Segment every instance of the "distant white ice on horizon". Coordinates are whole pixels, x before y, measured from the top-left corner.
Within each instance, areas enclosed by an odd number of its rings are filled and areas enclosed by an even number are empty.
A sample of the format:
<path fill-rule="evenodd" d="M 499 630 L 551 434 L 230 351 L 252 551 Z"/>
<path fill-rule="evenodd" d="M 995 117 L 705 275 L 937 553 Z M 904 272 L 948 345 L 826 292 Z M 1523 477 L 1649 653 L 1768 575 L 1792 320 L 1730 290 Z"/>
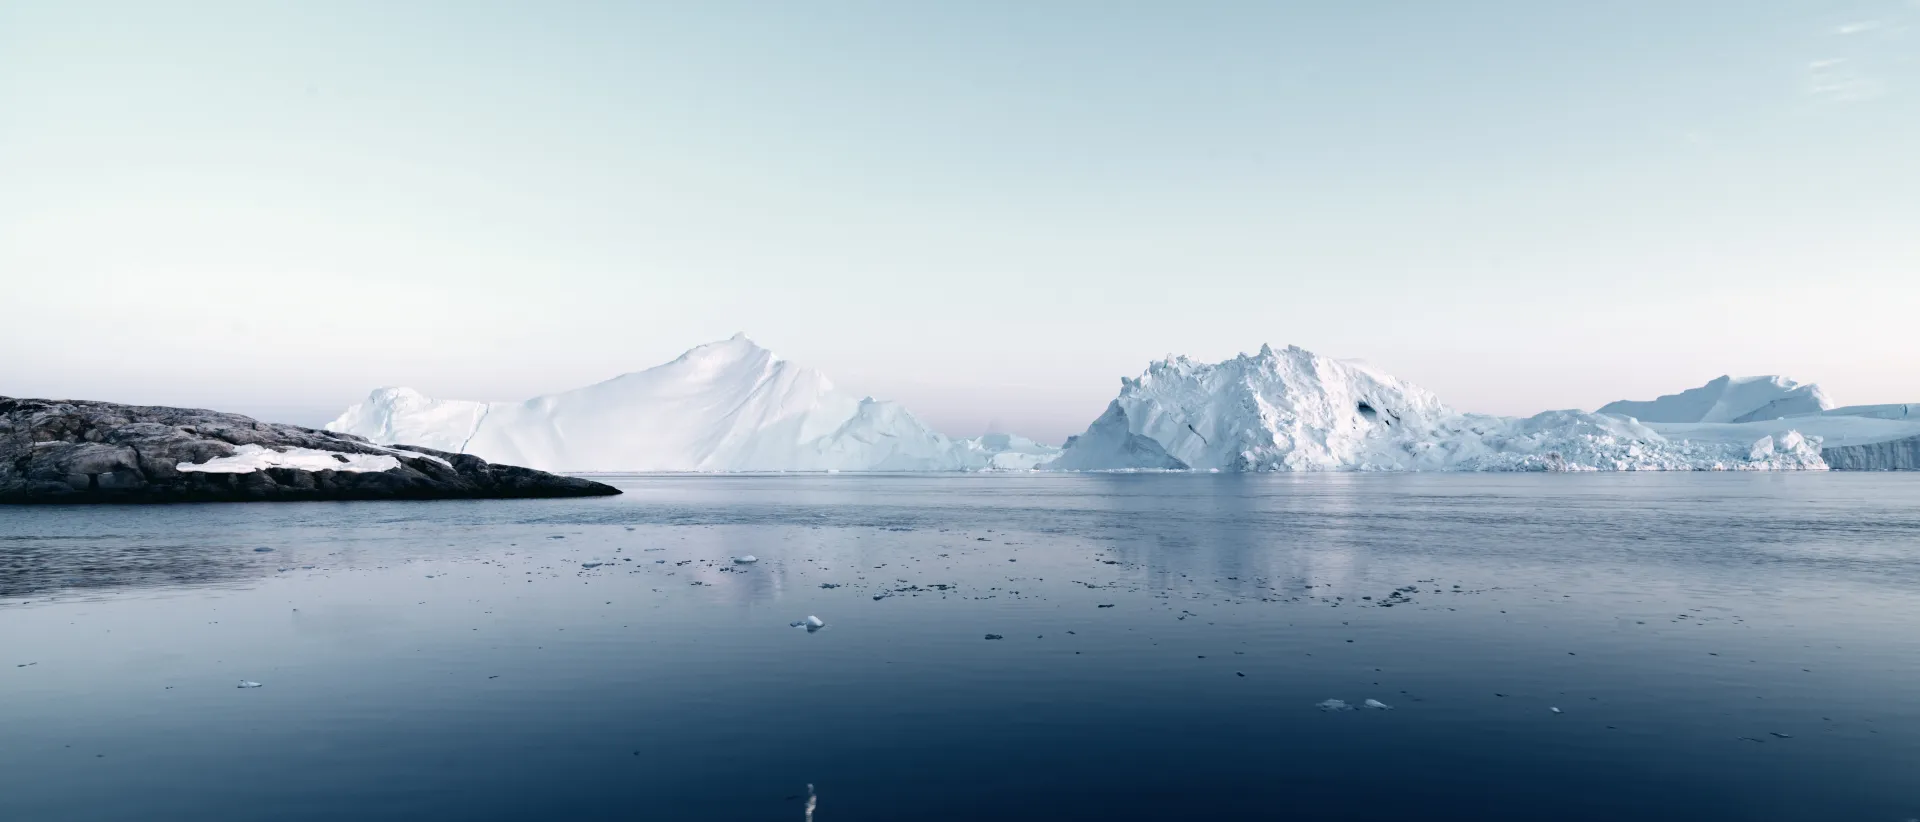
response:
<path fill-rule="evenodd" d="M 383 387 L 327 425 L 328 430 L 360 435 L 379 443 L 415 445 L 479 456 L 490 461 L 556 471 L 923 471 L 1031 468 L 1057 455 L 1058 450 L 1009 433 L 955 440 L 932 430 L 896 403 L 842 394 L 818 371 L 783 359 L 740 334 L 727 340 L 698 346 L 669 363 L 578 389 L 511 404 L 432 399 L 408 388 Z"/>
<path fill-rule="evenodd" d="M 1883 405 L 1838 410 L 1819 387 L 1783 377 L 1716 378 L 1706 385 L 1647 401 L 1616 401 L 1594 412 L 1561 409 L 1520 418 L 1458 412 L 1429 392 L 1359 360 L 1337 360 L 1292 346 L 1207 364 L 1172 356 L 1127 379 L 1105 413 L 1060 449 L 1007 433 L 955 440 L 932 430 L 897 403 L 840 394 L 821 372 L 792 363 L 740 336 L 696 347 L 669 363 L 574 390 L 509 404 L 433 399 L 407 388 L 380 388 L 326 426 L 382 443 L 423 446 L 551 471 L 947 471 L 956 470 L 1443 471 L 1820 470 L 1822 445 L 1876 443 L 1920 435 L 1920 417 L 1909 418 L 1910 405 Z"/>

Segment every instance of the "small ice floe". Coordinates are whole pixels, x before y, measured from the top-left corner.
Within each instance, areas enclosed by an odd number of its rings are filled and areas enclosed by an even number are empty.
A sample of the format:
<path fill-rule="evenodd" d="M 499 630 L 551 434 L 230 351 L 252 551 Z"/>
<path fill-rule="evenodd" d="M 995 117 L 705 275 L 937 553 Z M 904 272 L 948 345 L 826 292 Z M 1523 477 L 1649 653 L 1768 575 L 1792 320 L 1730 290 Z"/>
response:
<path fill-rule="evenodd" d="M 269 553 L 274 552 L 274 549 L 269 547 L 257 547 L 252 550 L 257 553 Z"/>
<path fill-rule="evenodd" d="M 1392 710 L 1392 706 L 1386 704 L 1375 699 L 1368 699 L 1364 700 L 1363 704 L 1366 708 L 1381 710 Z"/>
<path fill-rule="evenodd" d="M 1328 699 L 1320 703 L 1317 703 L 1315 707 L 1323 711 L 1333 712 L 1353 711 L 1353 707 L 1344 701 L 1339 699 Z"/>
<path fill-rule="evenodd" d="M 1550 707 L 1549 709 L 1551 713 L 1556 714 L 1561 714 L 1562 710 L 1557 707 Z"/>
<path fill-rule="evenodd" d="M 824 627 L 824 622 L 816 616 L 810 615 L 803 619 L 790 623 L 791 627 L 801 628 L 805 628 L 807 632 L 812 633 L 817 631 Z"/>
<path fill-rule="evenodd" d="M 746 555 L 734 557 L 732 561 L 736 564 L 750 564 L 755 563 L 759 560 L 753 555 L 750 554 Z"/>
<path fill-rule="evenodd" d="M 590 569 L 598 567 L 604 564 L 603 562 L 595 561 L 593 562 L 584 562 L 580 564 L 583 569 Z"/>
<path fill-rule="evenodd" d="M 257 688 L 262 687 L 262 683 L 248 680 L 241 680 L 236 687 L 243 689 Z"/>

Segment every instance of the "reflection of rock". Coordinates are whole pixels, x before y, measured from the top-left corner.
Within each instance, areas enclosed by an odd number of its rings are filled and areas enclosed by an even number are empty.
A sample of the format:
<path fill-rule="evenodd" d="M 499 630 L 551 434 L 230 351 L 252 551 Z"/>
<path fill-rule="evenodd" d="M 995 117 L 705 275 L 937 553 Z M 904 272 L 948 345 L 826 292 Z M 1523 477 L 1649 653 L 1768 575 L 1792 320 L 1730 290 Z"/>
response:
<path fill-rule="evenodd" d="M 156 542 L 147 538 L 106 535 L 64 536 L 0 534 L 0 599 L 36 595 L 51 591 L 105 591 L 147 587 L 192 586 L 227 583 L 271 575 L 275 570 L 272 557 L 196 539 Z"/>
<path fill-rule="evenodd" d="M 476 457 L 407 446 L 381 447 L 356 436 L 257 421 L 243 416 L 203 410 L 133 406 L 99 402 L 0 398 L 0 503 L 41 503 L 560 497 L 612 495 L 620 491 L 600 483 L 487 462 Z"/>

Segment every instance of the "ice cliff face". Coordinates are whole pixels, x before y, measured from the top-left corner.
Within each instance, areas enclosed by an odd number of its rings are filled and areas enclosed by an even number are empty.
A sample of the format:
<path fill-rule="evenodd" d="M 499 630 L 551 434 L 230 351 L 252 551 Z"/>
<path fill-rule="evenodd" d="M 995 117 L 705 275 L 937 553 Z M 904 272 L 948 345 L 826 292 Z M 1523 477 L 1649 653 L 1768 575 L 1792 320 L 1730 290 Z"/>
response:
<path fill-rule="evenodd" d="M 672 362 L 587 387 L 517 403 L 488 403 L 431 399 L 407 388 L 381 388 L 328 424 L 328 430 L 359 434 L 377 442 L 414 444 L 553 471 L 683 471 L 974 470 L 1033 460 L 1010 448 L 994 448 L 975 441 L 954 441 L 928 428 L 897 404 L 841 395 L 820 372 L 787 361 L 738 334 L 731 339 L 694 348 Z M 1040 448 L 1048 460 L 1057 450 Z"/>
<path fill-rule="evenodd" d="M 1070 470 L 1152 469 L 1246 471 L 1373 470 L 1641 470 L 1824 469 L 1817 445 L 1791 430 L 1740 441 L 1723 438 L 1675 441 L 1629 418 L 1576 411 L 1553 411 L 1522 419 L 1460 413 L 1449 408 L 1429 392 L 1363 365 L 1323 357 L 1293 346 L 1278 351 L 1264 346 L 1258 354 L 1205 365 L 1180 356 L 1153 363 L 1141 377 L 1123 380 L 1121 393 L 1085 433 L 1071 440 L 1059 458 L 1043 467 Z"/>
<path fill-rule="evenodd" d="M 1817 413 L 1833 408 L 1834 404 L 1816 384 L 1805 384 L 1780 376 L 1736 378 L 1721 376 L 1699 387 L 1647 401 L 1615 401 L 1599 409 L 1597 413 L 1631 417 L 1645 423 L 1738 423 Z"/>

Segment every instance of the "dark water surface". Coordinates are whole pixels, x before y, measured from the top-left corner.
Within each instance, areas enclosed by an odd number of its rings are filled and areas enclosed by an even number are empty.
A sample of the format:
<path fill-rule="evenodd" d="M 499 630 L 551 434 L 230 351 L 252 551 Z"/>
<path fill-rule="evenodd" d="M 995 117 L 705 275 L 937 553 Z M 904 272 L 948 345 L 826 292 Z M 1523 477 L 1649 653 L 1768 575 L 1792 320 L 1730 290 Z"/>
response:
<path fill-rule="evenodd" d="M 1920 816 L 1920 475 L 876 476 L 618 478 L 622 498 L 556 501 L 0 508 L 0 820 L 801 820 L 808 783 L 818 788 L 817 820 L 1077 819 L 1906 820 Z M 1393 710 L 1320 711 L 1326 699 L 1383 701 Z M 811 613 L 828 624 L 814 634 L 788 626 Z"/>

